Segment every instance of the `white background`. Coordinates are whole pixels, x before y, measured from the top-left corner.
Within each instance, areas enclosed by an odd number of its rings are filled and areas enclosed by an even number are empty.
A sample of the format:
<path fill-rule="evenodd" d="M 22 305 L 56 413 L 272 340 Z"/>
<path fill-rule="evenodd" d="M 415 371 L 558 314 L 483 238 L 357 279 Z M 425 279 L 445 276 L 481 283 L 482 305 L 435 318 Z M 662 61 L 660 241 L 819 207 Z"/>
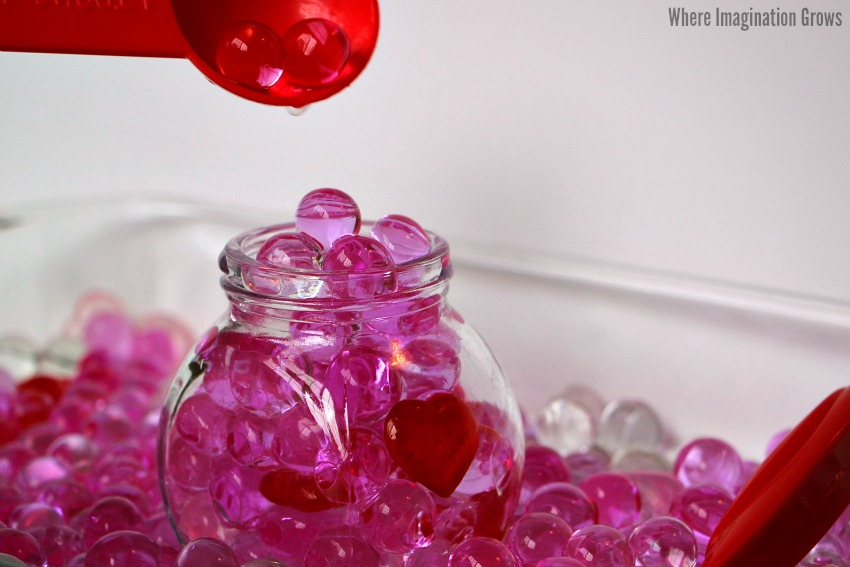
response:
<path fill-rule="evenodd" d="M 765 9 L 843 11 L 842 27 L 774 29 L 671 28 L 667 2 L 534 0 L 383 0 L 379 45 L 368 68 L 350 88 L 294 118 L 281 109 L 244 101 L 209 83 L 188 61 L 0 53 L 0 208 L 87 198 L 161 197 L 278 211 L 285 221 L 302 193 L 317 187 L 334 186 L 353 194 L 368 219 L 395 212 L 409 215 L 455 242 L 533 253 L 536 263 L 567 256 L 797 293 L 850 303 L 850 4 L 832 0 L 738 3 L 693 1 L 677 4 L 692 9 Z M 510 328 L 489 339 L 508 349 Z"/>

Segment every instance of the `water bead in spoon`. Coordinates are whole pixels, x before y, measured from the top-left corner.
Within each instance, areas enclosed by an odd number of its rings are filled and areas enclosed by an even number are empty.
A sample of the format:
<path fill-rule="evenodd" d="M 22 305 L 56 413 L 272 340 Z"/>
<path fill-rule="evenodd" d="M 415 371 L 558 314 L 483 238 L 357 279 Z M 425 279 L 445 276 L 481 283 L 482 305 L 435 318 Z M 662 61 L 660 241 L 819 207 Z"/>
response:
<path fill-rule="evenodd" d="M 295 223 L 297 230 L 314 238 L 326 249 L 335 241 L 342 236 L 346 235 L 357 234 L 361 224 L 361 217 L 358 205 L 349 195 L 340 190 L 329 188 L 325 188 L 309 192 L 300 201 L 297 209 Z"/>
<path fill-rule="evenodd" d="M 407 217 L 400 215 L 387 215 L 376 221 L 371 230 L 370 236 L 381 243 L 389 250 L 394 262 L 399 264 L 422 257 L 430 251 L 430 242 L 426 233 L 419 224 Z"/>
<path fill-rule="evenodd" d="M 283 34 L 281 51 L 284 62 L 284 72 L 287 79 L 292 83 L 306 87 L 317 87 L 331 82 L 338 77 L 348 61 L 351 51 L 350 39 L 342 27 L 331 21 L 321 18 L 308 18 L 295 23 Z"/>
<path fill-rule="evenodd" d="M 261 24 L 253 22 L 242 22 L 227 30 L 221 37 L 216 47 L 216 62 L 219 69 L 224 76 L 244 86 L 252 88 L 267 89 L 279 80 L 283 72 L 280 60 L 280 44 L 277 34 L 269 28 Z"/>

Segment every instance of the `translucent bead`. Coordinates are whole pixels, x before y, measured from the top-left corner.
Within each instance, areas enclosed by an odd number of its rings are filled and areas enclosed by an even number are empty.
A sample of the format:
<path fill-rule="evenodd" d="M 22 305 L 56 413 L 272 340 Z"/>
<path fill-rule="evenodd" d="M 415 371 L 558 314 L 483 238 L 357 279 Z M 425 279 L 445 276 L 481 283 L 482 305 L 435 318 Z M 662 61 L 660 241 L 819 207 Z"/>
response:
<path fill-rule="evenodd" d="M 531 446 L 526 448 L 525 457 L 525 462 L 522 473 L 522 480 L 520 502 L 521 507 L 525 506 L 531 497 L 532 493 L 542 486 L 554 482 L 569 482 L 571 478 L 569 472 L 560 455 L 552 449 L 542 446 Z"/>
<path fill-rule="evenodd" d="M 133 351 L 134 331 L 132 322 L 122 313 L 114 311 L 104 311 L 94 315 L 87 321 L 84 331 L 84 341 L 90 352 L 97 352 L 106 354 L 110 360 L 121 361 L 129 360 Z"/>
<path fill-rule="evenodd" d="M 460 373 L 460 363 L 457 351 L 445 342 L 429 338 L 416 338 L 400 348 L 394 356 L 394 363 L 404 385 L 408 398 L 419 398 L 436 391 L 450 391 L 457 383 Z"/>
<path fill-rule="evenodd" d="M 87 514 L 82 530 L 82 534 L 86 545 L 90 546 L 104 535 L 123 530 L 138 530 L 142 528 L 144 519 L 137 506 L 128 500 L 121 497 L 112 496 L 99 500 Z"/>
<path fill-rule="evenodd" d="M 726 491 L 719 487 L 708 485 L 686 488 L 675 498 L 670 507 L 670 515 L 682 521 L 694 532 L 702 552 L 718 523 L 731 504 L 732 498 Z"/>
<path fill-rule="evenodd" d="M 258 416 L 249 411 L 240 409 L 232 414 L 229 421 L 226 445 L 230 455 L 236 463 L 247 466 L 270 467 L 274 465 L 274 457 L 272 451 L 272 446 L 277 427 L 276 421 Z"/>
<path fill-rule="evenodd" d="M 391 366 L 387 355 L 367 347 L 353 346 L 343 349 L 333 357 L 326 373 L 326 386 L 331 393 L 339 415 L 347 415 L 352 424 L 366 423 L 384 416 L 399 399 L 401 394 L 400 385 L 395 371 Z"/>
<path fill-rule="evenodd" d="M 316 463 L 316 456 L 328 446 L 329 440 L 322 423 L 320 425 L 305 403 L 298 403 L 277 420 L 276 429 L 272 443 L 272 451 L 276 459 L 281 463 L 294 470 L 304 472 L 312 472 Z"/>
<path fill-rule="evenodd" d="M 599 523 L 618 529 L 630 527 L 637 523 L 641 507 L 640 493 L 636 485 L 626 477 L 619 474 L 609 473 L 601 473 L 588 477 L 578 485 L 595 505 L 597 509 Z"/>
<path fill-rule="evenodd" d="M 21 471 L 19 477 L 21 484 L 31 489 L 37 489 L 52 481 L 66 478 L 70 474 L 68 469 L 63 463 L 52 457 L 37 457 L 30 461 Z"/>
<path fill-rule="evenodd" d="M 198 451 L 180 438 L 174 438 L 170 444 L 168 458 L 166 464 L 166 475 L 185 490 L 205 490 L 209 486 L 211 473 L 210 469 L 211 465 L 209 456 Z"/>
<path fill-rule="evenodd" d="M 641 507 L 640 520 L 646 520 L 654 516 L 662 516 L 668 514 L 673 501 L 684 488 L 680 482 L 670 472 L 650 471 L 630 471 L 623 474 L 637 486 L 641 496 Z"/>
<path fill-rule="evenodd" d="M 351 50 L 350 40 L 343 28 L 331 21 L 321 18 L 310 18 L 296 22 L 285 33 L 281 41 L 285 76 L 290 82 L 306 87 L 316 87 L 330 83 L 338 77 L 348 61 Z"/>
<path fill-rule="evenodd" d="M 0 479 L 15 479 L 18 475 L 37 454 L 30 448 L 18 443 L 13 443 L 0 447 Z"/>
<path fill-rule="evenodd" d="M 36 345 L 31 340 L 24 337 L 11 335 L 0 337 L 0 367 L 9 375 L 15 379 L 20 380 L 33 375 L 36 371 L 38 358 Z"/>
<path fill-rule="evenodd" d="M 260 558 L 262 559 L 255 559 L 242 564 L 241 567 L 289 567 L 288 564 L 272 559 Z"/>
<path fill-rule="evenodd" d="M 534 491 L 525 509 L 526 513 L 542 512 L 558 516 L 567 522 L 574 530 L 597 522 L 596 506 L 581 489 L 574 485 L 566 482 L 555 482 L 543 485 Z"/>
<path fill-rule="evenodd" d="M 666 458 L 659 451 L 627 446 L 616 451 L 612 457 L 611 468 L 614 471 L 666 471 L 670 470 L 670 466 L 667 462 Z"/>
<path fill-rule="evenodd" d="M 20 505 L 13 510 L 8 518 L 8 523 L 9 527 L 24 531 L 33 528 L 46 528 L 57 525 L 62 525 L 64 522 L 63 516 L 50 506 L 42 503 L 29 503 Z"/>
<path fill-rule="evenodd" d="M 562 455 L 585 449 L 591 445 L 597 433 L 599 415 L 598 411 L 601 403 L 596 395 L 589 389 L 574 387 L 567 390 L 557 397 L 548 402 L 535 417 L 534 424 L 537 438 L 540 443 L 552 448 Z"/>
<path fill-rule="evenodd" d="M 297 233 L 284 233 L 275 235 L 266 240 L 257 254 L 257 261 L 273 266 L 283 268 L 312 270 L 320 267 L 319 261 L 322 249 L 321 244 L 307 234 Z"/>
<path fill-rule="evenodd" d="M 518 567 L 518 562 L 509 548 L 501 542 L 495 539 L 487 537 L 472 537 L 459 544 L 451 554 L 448 567 L 466 567 L 480 565 L 490 567 Z"/>
<path fill-rule="evenodd" d="M 440 548 L 438 549 L 433 545 L 428 547 L 417 549 L 407 555 L 406 563 L 406 567 L 448 567 L 449 563 L 449 555 L 446 550 Z"/>
<path fill-rule="evenodd" d="M 81 535 L 70 527 L 62 525 L 56 525 L 47 528 L 41 540 L 42 547 L 49 565 L 53 566 L 55 565 L 60 566 L 65 565 L 74 557 L 81 553 L 85 552 L 85 547 Z"/>
<path fill-rule="evenodd" d="M 602 411 L 596 443 L 608 452 L 613 453 L 622 447 L 637 447 L 649 449 L 659 448 L 665 433 L 658 414 L 644 401 L 628 399 L 610 401 Z"/>
<path fill-rule="evenodd" d="M 340 453 L 337 449 L 330 449 L 322 452 L 318 458 L 315 471 L 317 483 L 323 494 L 333 502 L 366 502 L 381 490 L 387 482 L 389 477 L 391 459 L 383 439 L 370 429 L 355 427 L 349 430 L 344 452 Z"/>
<path fill-rule="evenodd" d="M 238 567 L 237 560 L 231 549 L 225 544 L 217 539 L 209 538 L 202 538 L 191 541 L 185 545 L 178 555 L 175 563 L 175 567 L 194 567 L 202 565 L 209 565 L 219 567 Z"/>
<path fill-rule="evenodd" d="M 517 518 L 508 530 L 505 536 L 505 542 L 522 565 L 535 565 L 540 561 L 547 558 L 565 556 L 567 544 L 573 532 L 573 528 L 561 518 L 547 513 L 528 513 Z"/>
<path fill-rule="evenodd" d="M 393 277 L 386 275 L 385 271 L 393 265 L 389 252 L 378 242 L 368 237 L 356 235 L 347 235 L 339 238 L 326 250 L 322 262 L 322 267 L 325 272 L 346 272 L 348 277 L 331 282 L 331 290 L 334 296 L 345 299 L 361 299 L 374 297 L 383 293 L 395 291 L 395 281 Z"/>
<path fill-rule="evenodd" d="M 160 547 L 144 534 L 134 531 L 121 530 L 104 535 L 91 546 L 86 556 L 85 567 L 114 567 L 119 565 L 123 567 L 160 567 Z"/>
<path fill-rule="evenodd" d="M 430 250 L 430 241 L 426 233 L 419 224 L 407 217 L 400 215 L 388 215 L 375 222 L 370 232 L 370 236 L 381 243 L 389 250 L 394 263 L 399 264 L 419 258 L 427 254 Z"/>
<path fill-rule="evenodd" d="M 191 446 L 201 452 L 212 455 L 220 454 L 225 448 L 227 431 L 228 416 L 225 410 L 213 402 L 207 394 L 196 394 L 185 400 L 178 409 L 174 422 L 174 426 L 179 435 Z"/>
<path fill-rule="evenodd" d="M 16 557 L 5 553 L 0 553 L 0 565 L 3 565 L 3 567 L 29 567 L 28 565 Z"/>
<path fill-rule="evenodd" d="M 586 567 L 586 564 L 575 559 L 564 557 L 554 557 L 545 559 L 539 562 L 535 567 Z"/>
<path fill-rule="evenodd" d="M 636 527 L 629 538 L 629 542 L 638 564 L 644 567 L 693 567 L 697 564 L 698 556 L 697 541 L 692 531 L 682 522 L 672 517 L 659 516 L 645 521 Z"/>
<path fill-rule="evenodd" d="M 19 505 L 25 502 L 26 498 L 20 489 L 16 486 L 6 484 L 6 479 L 0 476 L 0 521 L 7 519 L 9 514 Z"/>
<path fill-rule="evenodd" d="M 741 458 L 735 449 L 722 440 L 710 438 L 701 438 L 692 441 L 681 448 L 677 456 L 674 466 L 674 471 L 677 477 L 685 487 L 713 484 L 724 488 L 734 495 L 740 487 L 743 464 Z"/>
<path fill-rule="evenodd" d="M 336 531 L 332 530 L 315 538 L 311 544 L 304 558 L 304 567 L 378 567 L 380 563 L 380 555 L 363 537 L 349 529 L 342 529 Z"/>
<path fill-rule="evenodd" d="M 264 472 L 251 467 L 244 467 L 224 461 L 213 467 L 212 478 L 209 488 L 211 499 L 217 514 L 226 525 L 245 527 L 253 524 L 258 518 L 269 510 L 271 503 L 260 493 L 260 485 Z"/>
<path fill-rule="evenodd" d="M 509 442 L 490 427 L 479 423 L 479 439 L 477 452 L 465 475 L 456 489 L 458 493 L 468 494 L 472 495 L 488 491 L 495 490 L 500 493 L 506 489 L 511 477 L 511 473 L 515 466 L 513 455 L 513 450 Z"/>
<path fill-rule="evenodd" d="M 263 89 L 268 89 L 279 80 L 283 72 L 280 56 L 280 46 L 277 34 L 269 28 L 259 23 L 251 22 L 243 22 L 231 28 L 221 35 L 216 46 L 216 64 L 223 75 L 229 79 L 248 87 Z"/>
<path fill-rule="evenodd" d="M 258 522 L 256 529 L 265 544 L 274 549 L 277 556 L 281 555 L 286 558 L 303 557 L 309 545 L 323 524 L 315 514 L 305 513 L 289 508 L 275 508 Z"/>
<path fill-rule="evenodd" d="M 625 537 L 621 532 L 611 527 L 602 525 L 591 525 L 580 529 L 574 532 L 567 545 L 567 556 L 576 559 L 594 567 L 634 567 L 634 557 Z"/>
<path fill-rule="evenodd" d="M 298 230 L 310 236 L 320 243 L 325 251 L 340 237 L 347 235 L 357 234 L 360 228 L 361 220 L 359 206 L 348 194 L 336 189 L 325 188 L 312 191 L 306 194 L 301 200 L 297 208 L 295 225 Z"/>
<path fill-rule="evenodd" d="M 27 532 L 11 528 L 0 529 L 0 554 L 6 554 L 16 558 L 29 565 L 34 565 L 38 567 L 47 567 L 47 563 L 45 554 L 42 548 L 34 537 Z"/>
<path fill-rule="evenodd" d="M 433 540 L 436 511 L 434 503 L 429 494 L 420 486 L 411 482 L 402 480 L 392 480 L 376 496 L 375 500 L 362 513 L 365 531 L 370 541 L 377 549 L 397 553 L 406 553 L 413 549 L 429 545 Z"/>

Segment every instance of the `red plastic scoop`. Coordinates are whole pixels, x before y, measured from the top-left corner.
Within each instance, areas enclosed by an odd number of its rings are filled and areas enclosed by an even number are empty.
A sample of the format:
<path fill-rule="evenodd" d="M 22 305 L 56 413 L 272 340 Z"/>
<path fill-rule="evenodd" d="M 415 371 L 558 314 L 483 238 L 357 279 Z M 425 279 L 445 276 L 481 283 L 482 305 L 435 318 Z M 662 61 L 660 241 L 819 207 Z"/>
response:
<path fill-rule="evenodd" d="M 850 503 L 850 387 L 834 392 L 822 402 L 792 431 L 764 462 L 742 490 L 717 527 L 708 545 L 703 567 L 795 567 L 830 528 Z"/>
<path fill-rule="evenodd" d="M 375 47 L 379 25 L 377 0 L 0 0 L 0 50 L 13 51 L 164 57 L 187 57 L 213 82 L 239 96 L 265 104 L 299 107 L 331 96 L 349 85 L 365 67 Z"/>

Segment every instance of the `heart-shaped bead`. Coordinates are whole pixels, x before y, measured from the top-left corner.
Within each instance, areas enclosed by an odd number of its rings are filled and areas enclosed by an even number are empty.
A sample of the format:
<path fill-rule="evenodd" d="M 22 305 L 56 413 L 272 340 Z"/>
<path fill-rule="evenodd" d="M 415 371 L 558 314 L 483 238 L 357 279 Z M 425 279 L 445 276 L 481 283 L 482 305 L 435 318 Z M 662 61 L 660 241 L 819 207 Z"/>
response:
<path fill-rule="evenodd" d="M 393 459 L 413 479 L 440 496 L 447 497 L 451 495 L 464 477 L 476 454 L 479 442 L 478 423 L 466 403 L 451 393 L 438 393 L 425 400 L 402 400 L 392 407 L 385 422 L 385 443 Z"/>

